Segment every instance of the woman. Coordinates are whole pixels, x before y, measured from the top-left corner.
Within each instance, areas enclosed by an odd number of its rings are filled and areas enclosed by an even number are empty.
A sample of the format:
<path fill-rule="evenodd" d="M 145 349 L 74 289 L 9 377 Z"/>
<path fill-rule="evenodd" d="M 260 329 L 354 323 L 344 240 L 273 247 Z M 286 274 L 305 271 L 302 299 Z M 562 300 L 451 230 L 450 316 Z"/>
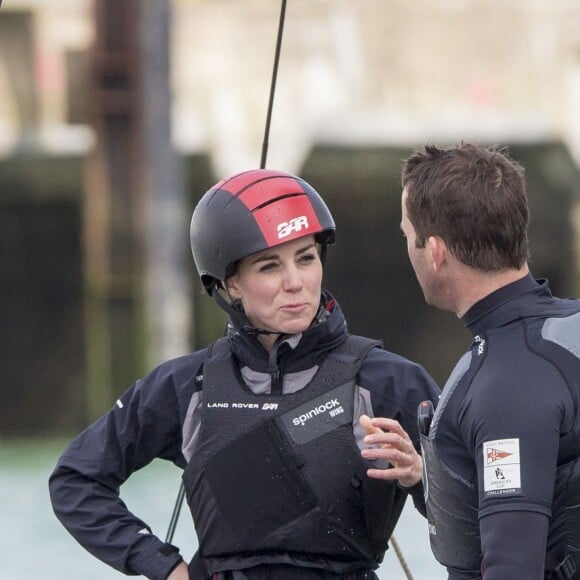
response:
<path fill-rule="evenodd" d="M 419 510 L 423 509 L 416 412 L 420 400 L 436 400 L 439 390 L 420 366 L 384 350 L 377 341 L 349 335 L 343 315 L 332 295 L 322 289 L 323 263 L 327 245 L 334 243 L 335 225 L 329 210 L 317 192 L 302 179 L 279 171 L 254 169 L 219 182 L 202 197 L 193 214 L 190 234 L 194 259 L 205 289 L 228 314 L 228 335 L 204 349 L 163 364 L 122 395 L 114 408 L 77 438 L 61 458 L 49 482 L 56 515 L 79 542 L 98 557 L 122 572 L 157 579 L 206 579 L 373 578 L 409 492 Z M 182 560 L 177 548 L 156 538 L 146 524 L 129 512 L 118 496 L 119 486 L 135 471 L 160 456 L 185 469 L 183 479 L 200 546 L 189 567 Z M 367 478 L 367 470 L 389 467 L 385 480 Z"/>

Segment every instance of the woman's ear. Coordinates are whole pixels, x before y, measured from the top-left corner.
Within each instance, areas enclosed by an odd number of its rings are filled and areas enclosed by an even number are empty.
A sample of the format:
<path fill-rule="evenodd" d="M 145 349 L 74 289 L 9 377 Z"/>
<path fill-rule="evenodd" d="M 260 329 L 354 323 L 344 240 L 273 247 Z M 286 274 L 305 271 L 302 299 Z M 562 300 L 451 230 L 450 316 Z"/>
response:
<path fill-rule="evenodd" d="M 226 280 L 224 284 L 227 292 L 230 297 L 235 300 L 241 300 L 242 296 L 242 293 L 236 276 L 231 276 Z"/>

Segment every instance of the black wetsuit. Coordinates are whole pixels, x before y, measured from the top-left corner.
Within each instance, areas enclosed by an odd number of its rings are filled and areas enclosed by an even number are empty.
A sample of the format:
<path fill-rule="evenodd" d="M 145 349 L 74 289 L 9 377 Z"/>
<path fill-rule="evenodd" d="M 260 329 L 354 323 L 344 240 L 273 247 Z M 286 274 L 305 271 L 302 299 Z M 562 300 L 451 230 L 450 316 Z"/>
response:
<path fill-rule="evenodd" d="M 580 547 L 580 469 L 578 465 L 580 456 L 580 301 L 552 297 L 546 281 L 537 282 L 529 275 L 498 290 L 474 305 L 462 318 L 474 337 L 471 348 L 460 360 L 444 388 L 427 437 L 422 436 L 426 473 L 427 510 L 433 551 L 453 579 L 518 580 L 580 577 L 578 554 Z"/>

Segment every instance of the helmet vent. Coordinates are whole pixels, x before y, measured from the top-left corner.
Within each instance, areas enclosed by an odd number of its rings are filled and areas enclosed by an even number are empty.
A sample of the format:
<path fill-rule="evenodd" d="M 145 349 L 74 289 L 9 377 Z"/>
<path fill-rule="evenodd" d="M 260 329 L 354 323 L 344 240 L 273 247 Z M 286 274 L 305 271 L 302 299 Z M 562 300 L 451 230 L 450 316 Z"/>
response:
<path fill-rule="evenodd" d="M 277 202 L 281 200 L 296 197 L 300 197 L 306 195 L 302 192 L 299 193 L 287 194 L 270 199 L 259 205 L 255 207 L 252 211 L 256 211 L 268 206 L 269 205 Z"/>

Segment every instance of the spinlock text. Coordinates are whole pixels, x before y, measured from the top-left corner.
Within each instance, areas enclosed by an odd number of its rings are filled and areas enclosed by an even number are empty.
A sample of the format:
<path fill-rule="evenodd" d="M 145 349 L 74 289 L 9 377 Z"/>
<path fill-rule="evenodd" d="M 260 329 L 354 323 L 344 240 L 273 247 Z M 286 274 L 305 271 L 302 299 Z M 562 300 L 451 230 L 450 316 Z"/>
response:
<path fill-rule="evenodd" d="M 305 413 L 302 414 L 297 417 L 293 418 L 292 423 L 296 426 L 300 425 L 304 426 L 307 421 L 318 415 L 342 406 L 338 399 L 333 399 L 313 408 Z M 331 412 L 331 416 L 335 414 Z"/>

